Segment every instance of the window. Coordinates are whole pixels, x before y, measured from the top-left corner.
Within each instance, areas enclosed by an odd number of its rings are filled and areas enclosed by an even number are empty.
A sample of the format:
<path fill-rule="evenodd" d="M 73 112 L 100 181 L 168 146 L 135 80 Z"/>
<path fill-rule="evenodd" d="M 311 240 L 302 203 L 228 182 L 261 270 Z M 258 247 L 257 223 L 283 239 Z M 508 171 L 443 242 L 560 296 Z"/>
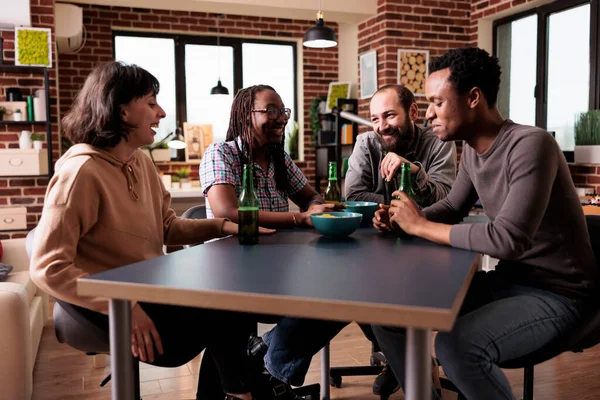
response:
<path fill-rule="evenodd" d="M 155 137 L 155 141 L 159 141 L 166 136 L 175 130 L 177 126 L 176 119 L 176 95 L 175 72 L 175 40 L 165 38 L 143 37 L 116 36 L 114 42 L 115 60 L 130 64 L 135 64 L 147 70 L 157 78 L 160 83 L 160 89 L 157 99 L 158 104 L 165 110 L 166 116 L 160 123 Z M 160 53 L 160 57 L 155 56 Z"/>
<path fill-rule="evenodd" d="M 234 95 L 234 77 L 233 48 L 229 46 L 218 46 L 189 44 L 185 46 L 186 106 L 186 121 L 195 124 L 211 124 L 213 128 L 213 141 L 225 141 L 229 120 L 230 110 Z M 215 86 L 220 77 L 223 85 L 229 89 L 229 95 L 223 95 L 215 96 L 210 94 L 211 88 Z M 206 62 L 206 60 L 218 60 L 218 62 Z"/>
<path fill-rule="evenodd" d="M 570 161 L 574 147 L 573 126 L 577 113 L 600 107 L 600 80 L 595 78 L 600 71 L 597 61 L 600 34 L 596 25 L 600 15 L 599 0 L 563 0 L 494 22 L 494 53 L 500 59 L 503 75 L 498 101 L 501 113 L 518 123 L 541 126 L 554 134 L 558 143 Z"/>
<path fill-rule="evenodd" d="M 229 120 L 230 110 L 234 95 L 241 88 L 257 84 L 266 84 L 275 88 L 280 95 L 286 107 L 292 109 L 291 126 L 297 117 L 296 42 L 267 41 L 242 38 L 220 37 L 220 48 L 215 37 L 152 34 L 128 32 L 114 32 L 114 47 L 115 59 L 129 63 L 135 63 L 150 71 L 159 79 L 161 86 L 158 101 L 167 113 L 167 118 L 161 124 L 161 131 L 156 140 L 178 128 L 182 128 L 183 122 L 198 124 L 211 124 L 213 128 L 213 141 L 225 141 Z M 219 78 L 229 90 L 229 96 L 212 96 L 209 91 L 216 85 Z M 265 68 L 264 59 L 277 60 L 277 68 Z"/>

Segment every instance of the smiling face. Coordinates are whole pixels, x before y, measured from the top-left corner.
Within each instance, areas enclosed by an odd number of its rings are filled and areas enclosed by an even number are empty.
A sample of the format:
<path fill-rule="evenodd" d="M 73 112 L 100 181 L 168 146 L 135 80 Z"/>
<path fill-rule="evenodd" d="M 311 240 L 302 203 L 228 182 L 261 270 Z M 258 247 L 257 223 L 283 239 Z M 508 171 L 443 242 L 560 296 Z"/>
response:
<path fill-rule="evenodd" d="M 416 103 L 412 103 L 409 110 L 405 110 L 399 101 L 397 91 L 390 89 L 376 93 L 371 100 L 370 105 L 371 121 L 373 124 L 373 129 L 382 146 L 382 151 L 392 152 L 399 154 L 404 154 L 409 148 L 414 136 L 414 122 L 417 118 L 418 110 Z"/>
<path fill-rule="evenodd" d="M 469 98 L 469 94 L 459 94 L 455 87 L 448 79 L 450 75 L 450 69 L 446 68 L 432 73 L 428 77 L 426 83 L 426 95 L 427 99 L 430 103 L 426 113 L 426 118 L 430 120 L 433 131 L 441 141 L 468 140 L 472 135 L 469 131 L 468 127 L 473 123 L 474 115 L 471 102 Z"/>
<path fill-rule="evenodd" d="M 259 147 L 265 145 L 281 143 L 283 139 L 284 129 L 287 123 L 288 119 L 285 114 L 280 112 L 277 118 L 273 120 L 269 119 L 267 112 L 258 112 L 252 112 L 252 124 L 254 141 Z M 256 93 L 253 108 L 256 110 L 272 108 L 279 110 L 283 109 L 284 105 L 279 95 L 276 92 L 266 89 Z"/>
<path fill-rule="evenodd" d="M 150 93 L 140 98 L 134 99 L 125 105 L 121 106 L 121 117 L 123 121 L 131 127 L 127 138 L 130 145 L 134 147 L 140 147 L 150 145 L 154 142 L 154 137 L 156 133 L 153 128 L 157 128 L 160 120 L 166 116 L 165 111 L 159 106 L 153 93 Z"/>

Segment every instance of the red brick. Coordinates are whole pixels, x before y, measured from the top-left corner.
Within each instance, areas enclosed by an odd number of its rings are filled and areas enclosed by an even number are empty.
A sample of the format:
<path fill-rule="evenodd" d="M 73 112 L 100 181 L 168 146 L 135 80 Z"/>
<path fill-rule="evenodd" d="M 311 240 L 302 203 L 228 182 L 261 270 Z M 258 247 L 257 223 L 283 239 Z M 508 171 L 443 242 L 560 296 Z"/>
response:
<path fill-rule="evenodd" d="M 10 179 L 9 184 L 10 182 L 10 187 L 16 187 L 31 186 L 35 186 L 35 179 Z"/>

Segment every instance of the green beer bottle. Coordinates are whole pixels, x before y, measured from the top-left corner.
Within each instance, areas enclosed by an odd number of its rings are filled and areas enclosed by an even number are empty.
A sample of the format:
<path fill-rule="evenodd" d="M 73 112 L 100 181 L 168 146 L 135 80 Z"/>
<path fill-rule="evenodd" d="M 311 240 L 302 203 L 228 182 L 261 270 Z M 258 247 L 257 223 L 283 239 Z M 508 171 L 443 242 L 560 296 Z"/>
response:
<path fill-rule="evenodd" d="M 383 178 L 384 192 L 384 204 L 386 205 L 390 205 L 392 198 L 392 194 L 395 190 L 395 179 L 393 179 L 389 181 L 385 178 Z M 388 152 L 384 150 L 382 161 L 387 156 Z"/>
<path fill-rule="evenodd" d="M 326 203 L 332 203 L 337 204 L 341 202 L 341 192 L 337 182 L 337 162 L 329 162 L 328 179 L 328 185 L 325 191 L 323 196 Z"/>
<path fill-rule="evenodd" d="M 398 190 L 404 192 L 407 196 L 413 200 L 415 200 L 416 196 L 414 191 L 412 187 L 410 172 L 410 163 L 406 162 L 401 164 L 401 169 L 400 174 L 399 185 Z M 399 228 L 398 235 L 402 237 L 406 237 L 410 236 L 406 232 Z"/>
<path fill-rule="evenodd" d="M 409 197 L 414 200 L 416 200 L 416 195 L 412 187 L 410 172 L 410 163 L 406 162 L 401 164 L 400 180 L 398 190 L 403 192 Z"/>
<path fill-rule="evenodd" d="M 253 170 L 252 165 L 244 164 L 243 175 L 243 188 L 238 200 L 238 235 L 239 243 L 243 245 L 251 245 L 258 244 L 259 238 L 259 219 L 258 215 L 259 207 L 259 203 L 253 187 Z"/>

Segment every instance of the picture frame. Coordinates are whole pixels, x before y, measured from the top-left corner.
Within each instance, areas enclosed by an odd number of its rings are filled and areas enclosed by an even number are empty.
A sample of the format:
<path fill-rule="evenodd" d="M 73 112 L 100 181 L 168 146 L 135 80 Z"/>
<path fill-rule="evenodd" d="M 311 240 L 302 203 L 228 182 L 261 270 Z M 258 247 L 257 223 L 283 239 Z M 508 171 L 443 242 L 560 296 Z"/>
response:
<path fill-rule="evenodd" d="M 429 52 L 428 50 L 411 49 L 399 49 L 397 61 L 398 68 L 397 83 L 403 85 L 413 92 L 416 97 L 425 97 L 425 83 L 428 76 Z"/>
<path fill-rule="evenodd" d="M 185 161 L 188 162 L 200 161 L 201 160 L 206 149 L 213 141 L 212 125 L 208 124 L 191 124 L 184 121 L 183 130 L 184 140 L 186 144 L 185 153 Z"/>
<path fill-rule="evenodd" d="M 326 113 L 330 113 L 337 104 L 337 98 L 349 98 L 351 91 L 351 82 L 330 82 L 326 102 Z"/>
<path fill-rule="evenodd" d="M 15 27 L 15 65 L 22 65 L 52 68 L 52 53 L 51 28 Z"/>
<path fill-rule="evenodd" d="M 366 99 L 371 98 L 378 88 L 377 65 L 377 53 L 375 49 L 360 56 L 360 99 Z"/>

